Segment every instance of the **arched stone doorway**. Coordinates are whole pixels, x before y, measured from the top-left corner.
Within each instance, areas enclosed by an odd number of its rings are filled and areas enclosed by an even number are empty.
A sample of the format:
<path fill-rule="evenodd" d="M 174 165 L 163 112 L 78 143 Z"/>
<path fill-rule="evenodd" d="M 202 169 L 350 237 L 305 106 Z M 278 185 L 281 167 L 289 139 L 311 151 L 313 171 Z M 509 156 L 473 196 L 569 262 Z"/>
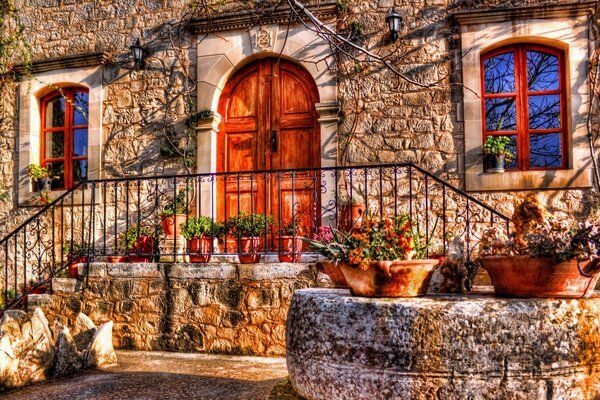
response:
<path fill-rule="evenodd" d="M 315 107 L 319 100 L 318 90 L 310 74 L 299 65 L 280 58 L 263 58 L 252 62 L 235 73 L 225 86 L 219 101 L 218 111 L 222 118 L 217 139 L 217 172 L 246 172 L 250 171 L 319 168 L 321 163 L 320 142 L 320 128 Z M 311 225 L 315 191 L 314 173 L 298 173 L 241 175 L 241 179 L 230 182 L 218 180 L 218 214 L 221 219 L 236 215 L 239 211 L 264 213 L 275 217 L 280 222 L 301 218 L 307 226 Z"/>

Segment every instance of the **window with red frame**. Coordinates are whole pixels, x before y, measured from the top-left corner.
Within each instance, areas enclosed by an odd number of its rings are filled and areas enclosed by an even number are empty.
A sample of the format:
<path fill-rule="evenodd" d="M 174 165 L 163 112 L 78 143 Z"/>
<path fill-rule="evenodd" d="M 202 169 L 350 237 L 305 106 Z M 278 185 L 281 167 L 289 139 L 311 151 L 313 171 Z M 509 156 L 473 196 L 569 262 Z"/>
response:
<path fill-rule="evenodd" d="M 52 190 L 68 189 L 78 182 L 87 180 L 88 174 L 88 90 L 80 88 L 64 88 L 59 91 L 55 91 L 42 98 L 41 105 L 41 165 L 49 169 L 52 179 Z"/>
<path fill-rule="evenodd" d="M 506 168 L 516 170 L 533 170 L 562 169 L 567 167 L 566 143 L 567 144 L 564 62 L 564 54 L 561 50 L 546 46 L 533 44 L 518 44 L 500 48 L 483 55 L 482 60 L 482 72 L 483 141 L 490 135 L 499 135 L 508 136 L 511 140 L 508 149 L 514 156 Z"/>

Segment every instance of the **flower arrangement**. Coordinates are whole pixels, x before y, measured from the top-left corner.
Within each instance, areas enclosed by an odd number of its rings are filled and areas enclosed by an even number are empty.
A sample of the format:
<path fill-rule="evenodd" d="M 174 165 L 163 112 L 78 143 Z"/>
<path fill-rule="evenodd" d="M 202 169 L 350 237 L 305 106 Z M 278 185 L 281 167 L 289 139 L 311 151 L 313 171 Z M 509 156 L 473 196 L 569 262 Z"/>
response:
<path fill-rule="evenodd" d="M 492 227 L 484 231 L 480 244 L 480 252 L 481 256 L 500 255 L 528 255 L 534 258 L 549 258 L 558 263 L 564 261 L 575 259 L 583 261 L 598 256 L 600 248 L 600 230 L 595 226 L 587 222 L 580 223 L 578 227 L 569 227 L 567 223 L 549 219 L 547 223 L 538 225 L 537 229 L 524 233 L 521 240 L 517 242 L 514 235 L 510 238 L 506 236 L 502 230 Z"/>
<path fill-rule="evenodd" d="M 319 227 L 311 240 L 305 239 L 313 250 L 336 262 L 341 262 L 353 267 L 365 270 L 369 269 L 371 263 L 377 261 L 409 260 L 425 258 L 429 242 L 424 243 L 424 238 L 419 234 L 418 230 L 415 232 L 408 216 L 403 214 L 393 218 L 366 217 L 361 226 L 353 229 L 350 233 L 345 233 L 330 227 Z"/>

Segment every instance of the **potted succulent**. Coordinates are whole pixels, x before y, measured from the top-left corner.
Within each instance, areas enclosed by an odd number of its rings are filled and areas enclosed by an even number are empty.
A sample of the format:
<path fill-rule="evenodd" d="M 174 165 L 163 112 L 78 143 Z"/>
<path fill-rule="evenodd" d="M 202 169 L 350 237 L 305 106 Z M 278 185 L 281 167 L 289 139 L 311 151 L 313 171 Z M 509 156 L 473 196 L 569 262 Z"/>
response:
<path fill-rule="evenodd" d="M 353 229 L 349 234 L 331 228 L 331 236 L 326 239 L 320 238 L 310 240 L 306 239 L 312 249 L 334 262 L 341 270 L 353 295 L 372 297 L 412 297 L 425 295 L 434 267 L 440 262 L 436 259 L 425 259 L 430 238 L 426 240 L 413 231 L 409 216 L 400 215 L 394 218 L 365 217 L 361 226 Z"/>
<path fill-rule="evenodd" d="M 510 137 L 506 136 L 488 135 L 482 147 L 484 158 L 484 172 L 489 173 L 503 173 L 504 171 L 505 165 L 511 162 L 513 158 L 513 154 L 505 148 L 511 143 Z"/>
<path fill-rule="evenodd" d="M 264 238 L 269 226 L 273 225 L 274 221 L 272 217 L 257 213 L 247 213 L 242 211 L 237 215 L 232 217 L 226 222 L 227 232 L 238 239 L 238 255 L 240 262 L 244 264 L 249 263 L 255 263 L 259 261 L 264 244 Z"/>
<path fill-rule="evenodd" d="M 159 214 L 161 221 L 161 225 L 163 233 L 168 236 L 174 236 L 177 231 L 178 231 L 181 224 L 185 223 L 187 218 L 188 204 L 187 198 L 189 189 L 185 189 L 178 192 L 174 200 L 167 202 L 163 207 Z"/>
<path fill-rule="evenodd" d="M 278 258 L 280 262 L 298 262 L 301 257 L 302 246 L 303 244 L 302 239 L 306 234 L 307 231 L 305 227 L 298 219 L 293 218 L 282 224 L 278 230 L 279 236 L 275 238 L 274 242 L 276 250 L 278 251 Z"/>
<path fill-rule="evenodd" d="M 489 275 L 497 295 L 507 297 L 530 297 L 579 298 L 591 296 L 600 274 L 600 262 L 598 256 L 600 245 L 600 230 L 595 226 L 584 222 L 575 227 L 570 227 L 565 221 L 558 221 L 548 215 L 543 208 L 531 208 L 539 204 L 534 197 L 529 197 L 516 208 L 513 218 L 516 229 L 515 233 L 509 237 L 497 226 L 489 227 L 483 234 L 479 246 L 479 259 Z"/>
<path fill-rule="evenodd" d="M 154 243 L 154 239 L 150 232 L 150 228 L 138 224 L 130 227 L 128 229 L 123 235 L 123 239 L 128 255 L 129 262 L 150 262 L 153 256 Z"/>
<path fill-rule="evenodd" d="M 88 248 L 87 243 L 80 243 L 73 240 L 68 240 L 63 247 L 63 251 L 67 258 L 67 261 L 69 265 L 69 278 L 78 278 L 78 269 L 77 264 L 82 263 L 88 263 Z"/>
<path fill-rule="evenodd" d="M 213 239 L 222 235 L 223 227 L 220 223 L 214 221 L 209 217 L 202 216 L 198 217 L 191 217 L 180 226 L 182 235 L 187 241 L 187 249 L 189 254 L 190 262 L 199 263 L 205 263 L 209 262 L 213 251 Z"/>

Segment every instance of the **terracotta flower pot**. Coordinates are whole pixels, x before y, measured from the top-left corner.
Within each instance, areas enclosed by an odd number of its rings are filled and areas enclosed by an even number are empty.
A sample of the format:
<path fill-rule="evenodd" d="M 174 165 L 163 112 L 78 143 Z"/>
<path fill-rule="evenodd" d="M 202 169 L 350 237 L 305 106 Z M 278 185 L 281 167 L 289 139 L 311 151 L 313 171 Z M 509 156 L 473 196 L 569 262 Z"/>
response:
<path fill-rule="evenodd" d="M 327 275 L 330 279 L 336 288 L 349 288 L 345 277 L 339 266 L 332 262 L 328 261 L 321 261 L 316 263 L 317 270 Z"/>
<path fill-rule="evenodd" d="M 342 213 L 343 219 L 340 228 L 344 230 L 348 230 L 360 227 L 362 224 L 364 213 L 365 208 L 363 204 L 351 204 L 343 206 Z"/>
<path fill-rule="evenodd" d="M 298 236 L 282 236 L 275 238 L 274 243 L 275 247 L 278 252 L 278 258 L 280 262 L 298 262 L 301 258 L 302 244 L 303 246 L 302 238 Z"/>
<path fill-rule="evenodd" d="M 126 256 L 120 256 L 116 255 L 118 256 L 107 256 L 107 259 L 109 263 L 119 263 L 128 262 L 128 257 Z"/>
<path fill-rule="evenodd" d="M 240 240 L 240 246 L 238 250 L 238 256 L 241 264 L 256 263 L 260 261 L 261 253 L 263 249 L 263 237 L 241 237 Z"/>
<path fill-rule="evenodd" d="M 212 243 L 212 237 L 202 236 L 204 237 L 195 237 L 187 241 L 187 247 L 188 249 L 190 262 L 195 263 L 206 263 L 210 261 L 211 257 Z"/>
<path fill-rule="evenodd" d="M 129 252 L 129 256 L 128 257 L 130 262 L 150 262 L 152 258 L 153 250 L 153 240 L 151 237 L 144 235 L 140 235 L 137 241 L 133 243 L 132 247 Z"/>
<path fill-rule="evenodd" d="M 88 261 L 88 257 L 82 256 L 81 256 L 76 259 L 72 261 L 72 262 L 69 266 L 69 278 L 76 279 L 79 277 L 78 272 L 78 265 L 76 264 L 83 263 L 87 263 Z"/>
<path fill-rule="evenodd" d="M 187 215 L 183 214 L 175 214 L 177 215 L 172 215 L 168 217 L 161 217 L 161 225 L 163 232 L 166 236 L 174 236 L 176 232 L 180 234 L 181 230 L 180 225 L 186 222 Z"/>
<path fill-rule="evenodd" d="M 343 264 L 339 264 L 352 294 L 367 297 L 415 297 L 425 295 L 434 269 L 440 262 L 436 259 L 427 259 L 425 260 L 409 260 L 385 261 L 373 262 L 366 271 Z"/>
<path fill-rule="evenodd" d="M 490 256 L 479 258 L 490 277 L 496 295 L 504 297 L 530 297 L 553 298 L 576 298 L 591 297 L 600 273 L 598 258 L 592 262 L 582 262 L 578 264 L 577 260 L 570 260 L 556 264 L 552 259 L 544 258 L 532 258 L 528 256 Z"/>

